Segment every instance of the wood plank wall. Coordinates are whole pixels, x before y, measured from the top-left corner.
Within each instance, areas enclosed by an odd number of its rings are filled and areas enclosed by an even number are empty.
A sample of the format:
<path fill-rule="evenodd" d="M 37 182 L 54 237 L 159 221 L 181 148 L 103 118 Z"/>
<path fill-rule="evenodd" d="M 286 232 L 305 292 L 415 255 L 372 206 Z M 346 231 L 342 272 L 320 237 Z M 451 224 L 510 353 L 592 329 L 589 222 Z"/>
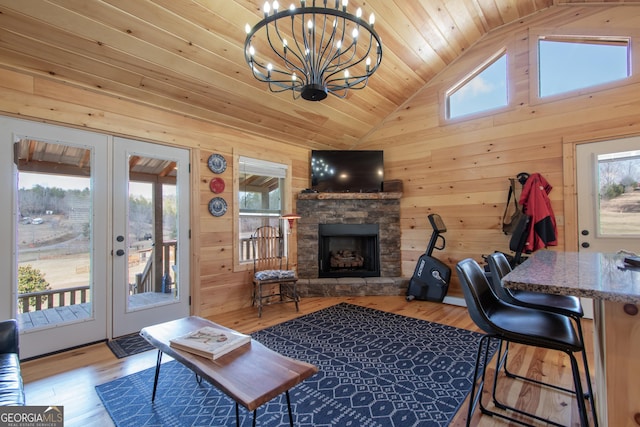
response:
<path fill-rule="evenodd" d="M 508 238 L 501 233 L 500 224 L 509 178 L 522 171 L 540 173 L 555 187 L 550 196 L 559 225 L 560 239 L 559 250 L 577 248 L 576 212 L 572 156 L 574 144 L 594 140 L 640 134 L 640 83 L 533 106 L 529 101 L 529 29 L 536 27 L 568 29 L 586 33 L 596 30 L 622 29 L 625 33 L 639 27 L 640 6 L 556 6 L 531 18 L 489 34 L 371 133 L 357 149 L 385 149 L 386 179 L 403 179 L 404 194 L 401 200 L 402 275 L 410 276 L 430 234 L 427 217 L 430 212 L 439 212 L 448 226 L 446 250 L 436 255 L 452 265 L 466 257 L 481 259 L 481 254 L 508 248 Z M 210 153 L 220 153 L 230 160 L 235 152 L 252 153 L 258 158 L 291 160 L 293 197 L 308 185 L 309 151 L 241 131 L 187 118 L 148 106 L 124 101 L 115 97 L 53 81 L 44 76 L 33 76 L 0 69 L 0 113 L 194 149 L 193 231 L 192 290 L 195 314 L 208 316 L 250 305 L 251 285 L 248 271 L 233 271 L 233 217 L 229 214 L 216 219 L 207 212 L 207 204 L 212 196 L 207 184 L 214 175 L 207 170 L 206 161 Z M 508 45 L 516 73 L 513 96 L 517 103 L 509 110 L 486 117 L 449 124 L 441 122 L 440 109 L 442 92 L 497 50 Z M 230 166 L 222 176 L 228 184 L 222 196 L 233 201 L 232 161 L 228 161 Z M 449 295 L 462 296 L 454 275 Z"/>
<path fill-rule="evenodd" d="M 308 150 L 288 145 L 262 137 L 169 113 L 152 107 L 124 101 L 115 97 L 67 85 L 44 78 L 0 69 L 0 114 L 75 127 L 142 140 L 183 147 L 192 148 L 192 213 L 192 301 L 194 313 L 207 316 L 251 305 L 251 281 L 247 269 L 234 269 L 233 254 L 234 223 L 232 211 L 233 189 L 233 157 L 234 153 L 251 154 L 258 158 L 275 161 L 290 160 L 293 173 L 292 188 L 295 195 L 308 186 Z M 207 168 L 207 159 L 213 152 L 222 154 L 227 160 L 228 168 L 221 176 L 227 184 L 222 195 L 229 204 L 228 213 L 221 217 L 213 217 L 208 212 L 207 205 L 213 194 L 209 188 L 209 182 L 215 175 Z M 292 250 L 294 260 L 297 248 L 294 244 Z"/>
<path fill-rule="evenodd" d="M 531 35 L 542 29 L 550 32 L 576 34 L 612 34 L 620 36 L 638 36 L 640 10 L 638 6 L 599 6 L 557 6 L 523 21 L 507 26 L 487 35 L 392 115 L 362 142 L 360 149 L 385 148 L 385 179 L 403 180 L 403 197 L 401 201 L 402 267 L 404 275 L 411 275 L 418 258 L 425 249 L 431 230 L 427 217 L 430 212 L 440 213 L 447 227 L 445 250 L 434 254 L 454 268 L 459 260 L 470 257 L 482 262 L 481 255 L 497 250 L 508 252 L 508 237 L 501 232 L 501 222 L 510 178 L 521 172 L 540 173 L 554 186 L 549 196 L 558 222 L 559 244 L 555 250 L 577 250 L 577 214 L 575 204 L 575 175 L 573 156 L 575 144 L 631 135 L 640 133 L 640 85 L 636 76 L 633 84 L 542 103 L 529 97 L 530 77 L 534 77 L 535 50 L 531 49 Z M 509 109 L 488 116 L 448 123 L 442 120 L 443 93 L 504 47 L 514 75 L 509 96 L 513 101 Z M 462 296 L 455 274 L 448 295 Z M 640 56 L 637 42 L 631 57 Z"/>

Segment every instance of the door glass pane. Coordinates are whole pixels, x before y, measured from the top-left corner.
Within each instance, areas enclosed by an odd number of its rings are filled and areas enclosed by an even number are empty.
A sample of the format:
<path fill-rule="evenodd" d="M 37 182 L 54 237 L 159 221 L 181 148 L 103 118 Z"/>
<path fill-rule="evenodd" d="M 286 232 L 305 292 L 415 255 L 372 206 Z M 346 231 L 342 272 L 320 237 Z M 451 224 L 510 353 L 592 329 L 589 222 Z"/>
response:
<path fill-rule="evenodd" d="M 598 226 L 598 233 L 602 236 L 608 236 L 631 237 L 640 235 L 640 150 L 597 155 L 598 167 L 598 187 L 599 191 Z"/>
<path fill-rule="evenodd" d="M 128 281 L 129 293 L 127 310 L 134 311 L 147 307 L 172 302 L 178 298 L 177 277 L 177 261 L 176 257 L 178 216 L 176 202 L 176 162 L 167 160 L 137 156 L 129 156 L 128 211 Z"/>
<path fill-rule="evenodd" d="M 18 315 L 21 329 L 25 330 L 87 319 L 93 317 L 92 302 L 92 266 L 91 247 L 92 229 L 91 150 L 58 143 L 21 138 L 17 143 L 18 163 L 18 223 L 16 233 L 18 269 Z"/>

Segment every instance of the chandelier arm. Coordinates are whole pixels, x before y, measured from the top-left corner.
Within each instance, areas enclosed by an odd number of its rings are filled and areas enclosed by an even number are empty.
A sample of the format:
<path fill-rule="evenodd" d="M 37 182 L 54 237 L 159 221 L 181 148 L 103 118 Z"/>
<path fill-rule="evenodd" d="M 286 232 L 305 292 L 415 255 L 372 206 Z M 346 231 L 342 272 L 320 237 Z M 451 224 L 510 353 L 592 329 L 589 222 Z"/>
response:
<path fill-rule="evenodd" d="M 281 34 L 279 28 L 277 24 L 278 20 L 274 20 L 273 24 L 276 34 L 283 45 L 284 55 L 279 52 L 272 44 L 269 35 L 269 25 L 266 26 L 267 34 L 267 39 L 272 49 L 282 60 L 284 64 L 284 67 L 292 71 L 297 71 L 301 73 L 301 75 L 305 75 L 305 70 L 296 65 L 286 57 L 287 55 L 287 51 L 291 51 L 292 54 L 302 65 L 304 62 L 301 57 L 296 54 L 296 52 L 289 48 L 284 48 L 284 39 Z M 292 14 L 291 18 L 292 24 L 292 30 L 293 28 L 294 17 Z M 292 33 L 295 38 L 295 34 L 293 31 Z"/>
<path fill-rule="evenodd" d="M 254 59 L 252 69 L 252 73 L 257 80 L 269 84 L 269 87 L 272 92 L 280 92 L 288 90 L 300 91 L 304 85 L 304 83 L 300 81 L 292 81 L 288 73 L 275 69 L 269 70 L 265 65 Z M 287 76 L 288 78 L 280 80 L 281 79 L 274 79 L 274 75 L 278 75 L 280 74 Z M 276 91 L 271 88 L 272 83 L 282 89 Z M 268 72 L 260 71 L 260 69 Z"/>
<path fill-rule="evenodd" d="M 352 40 L 351 44 L 345 49 L 342 52 L 338 57 L 338 59 L 345 55 L 350 51 L 352 51 L 351 56 L 347 60 L 343 61 L 338 61 L 338 66 L 342 64 L 348 64 L 347 68 L 348 68 L 362 61 L 369 53 L 371 49 L 371 44 L 373 36 L 370 32 L 369 43 L 367 51 L 360 60 L 352 64 L 351 62 L 357 53 L 357 49 L 360 38 L 359 36 Z M 357 24 L 356 31 L 357 29 L 359 34 L 360 25 L 356 23 Z M 342 69 L 337 69 L 338 72 Z"/>
<path fill-rule="evenodd" d="M 372 37 L 370 37 L 369 46 L 368 44 L 367 52 L 355 62 L 352 62 L 356 56 L 357 50 L 357 42 L 352 43 L 347 50 L 344 51 L 340 56 L 347 54 L 351 49 L 352 52 L 349 58 L 345 62 L 340 61 L 332 67 L 326 69 L 328 73 L 325 77 L 324 81 L 327 82 L 332 80 L 329 78 L 344 70 L 352 67 L 366 60 L 366 59 L 371 51 L 371 47 Z"/>
<path fill-rule="evenodd" d="M 302 63 L 304 66 L 304 73 L 307 84 L 313 83 L 313 64 L 310 57 L 311 48 L 309 42 L 307 33 L 306 22 L 305 23 L 306 17 L 304 11 L 301 16 L 301 29 L 300 33 L 302 34 L 302 48 L 301 48 L 297 38 L 293 22 L 292 23 L 292 33 L 296 41 L 296 45 L 300 54 L 303 59 Z"/>
<path fill-rule="evenodd" d="M 333 61 L 340 56 L 340 49 L 337 48 L 336 43 L 332 43 L 335 39 L 336 34 L 338 25 L 337 22 L 337 16 L 336 19 L 336 24 L 332 26 L 331 36 L 325 45 L 324 42 L 322 50 L 320 57 L 325 58 L 321 66 L 319 63 L 319 69 L 322 70 L 322 74 L 331 69 Z M 340 41 L 340 45 L 342 48 L 342 42 L 344 41 L 344 37 L 346 25 L 346 19 L 342 18 L 342 28 Z M 326 21 L 327 17 L 325 14 L 325 29 L 326 27 Z M 323 30 L 323 38 L 325 33 Z"/>
<path fill-rule="evenodd" d="M 343 77 L 335 78 L 326 78 L 325 83 L 329 92 L 339 97 L 335 91 L 342 90 L 352 89 L 356 90 L 363 89 L 367 84 L 369 76 L 375 72 L 381 63 L 382 53 L 380 45 L 377 45 L 376 50 L 376 61 L 373 67 L 369 67 L 369 73 L 367 74 L 356 76 L 350 76 L 347 80 Z M 370 40 L 369 48 L 366 55 L 367 57 L 371 49 L 371 42 L 374 40 Z M 328 76 L 329 77 L 336 75 L 338 71 Z M 340 81 L 344 81 L 344 84 L 336 84 Z"/>
<path fill-rule="evenodd" d="M 366 77 L 370 76 L 376 71 L 379 66 L 381 62 L 382 56 L 381 46 L 376 39 L 376 58 L 375 63 L 370 66 L 368 71 L 366 75 L 358 76 L 353 76 L 349 77 L 349 79 L 353 78 Z M 368 47 L 366 52 L 358 61 L 351 64 L 349 66 L 357 65 L 368 58 L 371 52 L 373 46 L 374 38 L 373 34 L 370 34 Z M 327 78 L 334 75 L 341 70 L 337 70 L 329 75 L 325 79 L 327 82 L 336 80 L 338 79 L 331 79 Z"/>

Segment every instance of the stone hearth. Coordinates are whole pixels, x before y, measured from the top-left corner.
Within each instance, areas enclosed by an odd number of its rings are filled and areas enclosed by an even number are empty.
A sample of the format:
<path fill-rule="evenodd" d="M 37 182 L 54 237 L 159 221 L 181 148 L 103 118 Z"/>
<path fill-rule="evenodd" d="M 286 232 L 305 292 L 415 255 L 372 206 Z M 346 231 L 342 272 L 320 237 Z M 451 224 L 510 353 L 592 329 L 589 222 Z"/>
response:
<path fill-rule="evenodd" d="M 391 295 L 400 295 L 406 293 L 408 280 L 401 278 L 400 233 L 400 201 L 401 193 L 304 193 L 298 195 L 297 212 L 301 217 L 297 223 L 297 231 L 299 290 L 301 296 Z M 379 233 L 380 277 L 353 277 L 319 278 L 319 251 L 318 236 L 319 224 L 379 224 Z"/>
<path fill-rule="evenodd" d="M 330 278 L 300 279 L 298 282 L 298 293 L 300 297 L 345 296 L 358 296 L 405 295 L 408 288 L 409 279 L 398 277 L 368 277 L 362 278 L 347 277 L 343 278 Z"/>

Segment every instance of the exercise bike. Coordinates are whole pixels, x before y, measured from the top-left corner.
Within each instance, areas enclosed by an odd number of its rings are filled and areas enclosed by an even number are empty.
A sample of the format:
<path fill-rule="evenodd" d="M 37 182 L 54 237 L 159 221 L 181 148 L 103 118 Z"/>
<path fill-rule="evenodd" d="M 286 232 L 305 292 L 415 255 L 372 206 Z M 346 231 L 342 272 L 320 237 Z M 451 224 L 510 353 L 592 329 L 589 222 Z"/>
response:
<path fill-rule="evenodd" d="M 434 249 L 443 250 L 446 244 L 445 238 L 442 234 L 446 232 L 446 227 L 439 214 L 429 214 L 428 218 L 433 229 L 426 251 L 419 259 L 412 277 L 409 282 L 406 299 L 411 302 L 413 299 L 442 302 L 448 290 L 451 274 L 451 268 L 431 255 Z M 439 240 L 441 245 L 436 246 Z"/>

